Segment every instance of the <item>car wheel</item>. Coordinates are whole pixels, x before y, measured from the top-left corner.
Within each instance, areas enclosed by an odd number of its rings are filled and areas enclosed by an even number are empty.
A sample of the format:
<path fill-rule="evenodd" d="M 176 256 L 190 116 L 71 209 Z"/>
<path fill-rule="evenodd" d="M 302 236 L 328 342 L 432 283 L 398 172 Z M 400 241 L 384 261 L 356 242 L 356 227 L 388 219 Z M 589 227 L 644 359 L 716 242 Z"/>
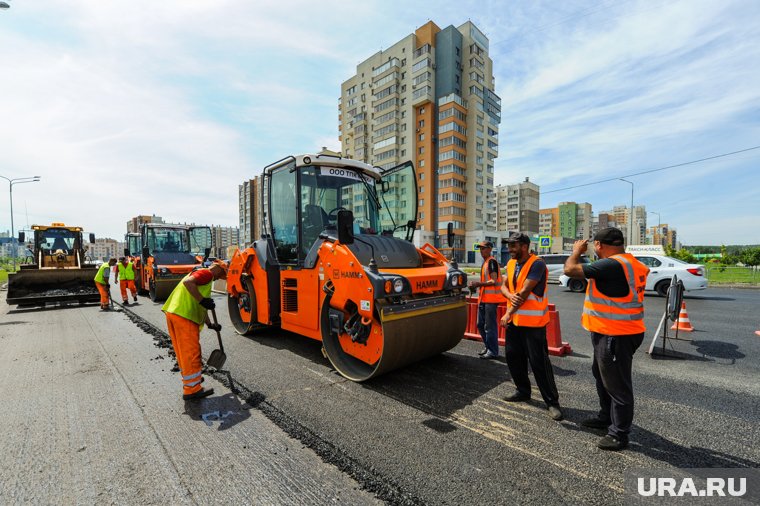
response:
<path fill-rule="evenodd" d="M 585 291 L 587 282 L 584 280 L 574 279 L 568 280 L 568 288 L 573 292 L 581 292 Z"/>
<path fill-rule="evenodd" d="M 668 288 L 669 290 L 670 280 L 664 280 L 660 282 L 655 286 L 655 290 L 660 296 L 665 297 L 667 296 Z"/>

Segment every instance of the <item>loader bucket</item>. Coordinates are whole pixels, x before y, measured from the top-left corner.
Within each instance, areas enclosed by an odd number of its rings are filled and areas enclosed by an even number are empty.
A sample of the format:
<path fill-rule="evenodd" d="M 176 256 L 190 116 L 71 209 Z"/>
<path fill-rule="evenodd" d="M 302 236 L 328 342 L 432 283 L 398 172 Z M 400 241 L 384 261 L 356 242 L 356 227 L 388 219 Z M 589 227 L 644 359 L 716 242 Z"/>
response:
<path fill-rule="evenodd" d="M 22 306 L 44 305 L 48 303 L 70 301 L 83 302 L 99 302 L 100 296 L 93 280 L 98 270 L 94 266 L 74 269 L 23 269 L 15 273 L 9 274 L 8 285 L 7 303 Z"/>
<path fill-rule="evenodd" d="M 416 305 L 410 304 L 403 307 L 395 306 L 378 306 L 381 321 L 373 323 L 373 332 L 381 335 L 379 340 L 368 341 L 368 345 L 376 347 L 378 360 L 371 362 L 361 360 L 346 350 L 351 344 L 346 334 L 339 335 L 330 331 L 329 311 L 323 311 L 322 329 L 323 343 L 326 355 L 338 372 L 351 380 L 361 382 L 421 360 L 434 356 L 454 348 L 463 338 L 467 320 L 467 305 L 462 297 L 443 297 L 436 300 L 427 300 Z"/>

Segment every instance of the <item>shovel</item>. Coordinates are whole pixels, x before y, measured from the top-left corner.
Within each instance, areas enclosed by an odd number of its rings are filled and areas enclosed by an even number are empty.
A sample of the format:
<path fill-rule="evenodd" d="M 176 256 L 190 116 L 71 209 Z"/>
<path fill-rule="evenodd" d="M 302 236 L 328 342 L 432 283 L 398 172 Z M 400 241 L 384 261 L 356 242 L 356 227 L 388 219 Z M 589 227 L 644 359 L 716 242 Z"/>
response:
<path fill-rule="evenodd" d="M 213 367 L 218 370 L 223 366 L 226 361 L 226 355 L 223 347 L 220 330 L 216 330 L 217 335 L 220 349 L 214 350 L 211 354 L 207 360 L 207 365 Z M 212 318 L 215 325 L 217 324 L 217 319 L 215 309 L 211 309 Z"/>

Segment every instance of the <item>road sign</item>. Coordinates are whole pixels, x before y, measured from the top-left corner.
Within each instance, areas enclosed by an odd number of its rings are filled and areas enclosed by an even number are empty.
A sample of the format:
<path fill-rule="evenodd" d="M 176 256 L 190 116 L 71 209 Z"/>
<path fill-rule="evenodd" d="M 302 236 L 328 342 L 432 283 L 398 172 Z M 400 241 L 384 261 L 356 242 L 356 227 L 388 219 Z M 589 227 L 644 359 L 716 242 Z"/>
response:
<path fill-rule="evenodd" d="M 474 244 L 473 242 L 473 251 L 477 251 L 479 248 L 479 242 L 475 242 Z"/>
<path fill-rule="evenodd" d="M 539 239 L 539 243 L 540 247 L 545 248 L 550 248 L 552 244 L 552 240 L 551 236 L 540 236 Z"/>

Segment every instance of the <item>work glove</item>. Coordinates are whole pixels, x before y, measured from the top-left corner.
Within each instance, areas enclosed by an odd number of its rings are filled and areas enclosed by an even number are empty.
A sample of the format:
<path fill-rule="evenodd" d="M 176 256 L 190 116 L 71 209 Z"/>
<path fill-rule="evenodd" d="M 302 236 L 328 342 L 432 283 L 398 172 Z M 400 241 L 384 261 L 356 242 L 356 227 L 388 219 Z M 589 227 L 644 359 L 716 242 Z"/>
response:
<path fill-rule="evenodd" d="M 217 331 L 221 331 L 222 327 L 221 324 L 217 323 L 210 323 L 206 325 L 210 330 Z"/>
<path fill-rule="evenodd" d="M 215 302 L 210 298 L 204 298 L 199 302 L 201 306 L 208 310 L 216 309 L 215 308 Z"/>

